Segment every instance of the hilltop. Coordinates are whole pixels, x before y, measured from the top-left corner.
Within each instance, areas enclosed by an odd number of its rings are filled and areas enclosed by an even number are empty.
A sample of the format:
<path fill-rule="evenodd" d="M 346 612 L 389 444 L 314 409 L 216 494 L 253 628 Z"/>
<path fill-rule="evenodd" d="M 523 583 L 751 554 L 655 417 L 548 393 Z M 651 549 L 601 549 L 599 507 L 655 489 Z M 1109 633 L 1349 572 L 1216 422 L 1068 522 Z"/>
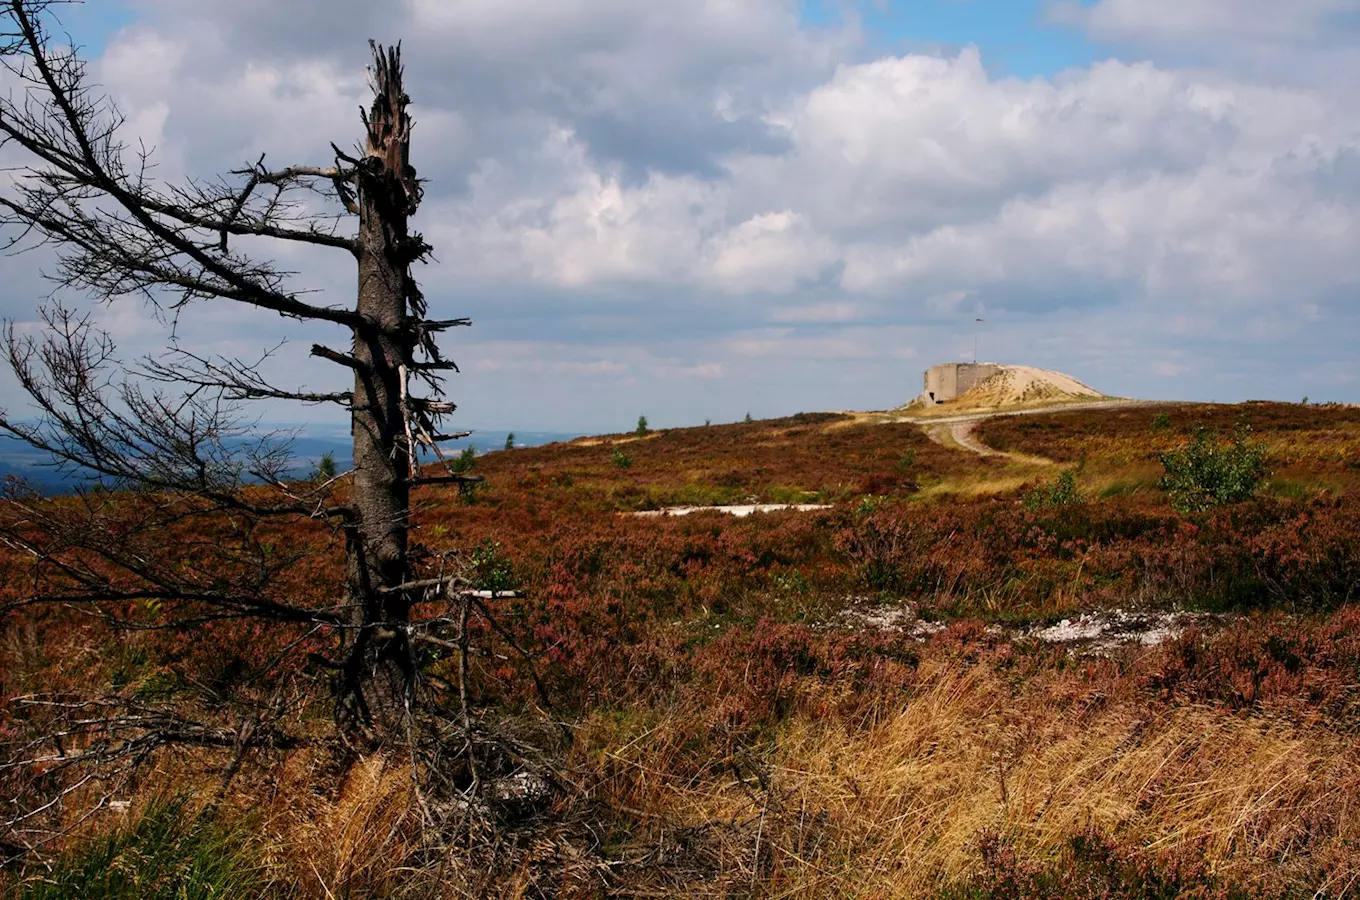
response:
<path fill-rule="evenodd" d="M 927 390 L 901 410 L 904 412 L 934 416 L 981 412 L 992 412 L 1113 399 L 1065 373 L 1029 366 L 988 363 L 984 364 L 945 364 L 927 372 Z M 935 370 L 954 366 L 958 371 L 959 392 L 956 397 L 952 391 L 939 396 L 930 390 L 932 374 Z"/>

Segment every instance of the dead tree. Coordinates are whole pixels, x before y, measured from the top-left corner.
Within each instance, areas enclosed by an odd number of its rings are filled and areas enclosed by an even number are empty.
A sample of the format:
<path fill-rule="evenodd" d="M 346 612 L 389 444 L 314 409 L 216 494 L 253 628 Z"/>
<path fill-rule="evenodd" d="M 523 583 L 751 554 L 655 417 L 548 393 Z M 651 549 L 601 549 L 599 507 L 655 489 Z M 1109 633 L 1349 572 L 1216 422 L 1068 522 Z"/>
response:
<path fill-rule="evenodd" d="M 77 469 L 141 492 L 143 532 L 189 517 L 234 516 L 250 522 L 286 515 L 330 520 L 345 534 L 346 582 L 339 602 L 303 607 L 270 594 L 268 576 L 277 559 L 239 566 L 233 579 L 133 560 L 97 536 L 99 504 L 88 497 L 59 511 L 32 498 L 12 495 L 8 514 L 22 520 L 6 530 L 11 546 L 42 561 L 46 589 L 23 602 L 52 600 L 101 607 L 145 596 L 176 612 L 178 624 L 222 616 L 247 616 L 323 626 L 340 636 L 334 665 L 338 718 L 377 739 L 408 710 L 415 671 L 409 626 L 412 604 L 425 595 L 413 568 L 409 538 L 412 488 L 425 482 L 454 482 L 462 476 L 422 477 L 418 452 L 452 436 L 440 434 L 439 420 L 455 407 L 438 399 L 443 371 L 457 369 L 436 347 L 436 336 L 469 320 L 432 320 L 412 270 L 432 249 L 408 223 L 421 202 L 422 186 L 409 160 L 412 125 L 399 48 L 371 44 L 373 103 L 361 112 L 363 139 L 352 153 L 330 144 L 328 165 L 267 166 L 264 157 L 223 179 L 164 186 L 153 179 L 148 150 L 131 151 L 118 139 L 122 119 L 113 103 L 90 87 L 78 55 L 51 39 L 47 0 L 5 0 L 0 28 L 0 57 L 16 87 L 0 101 L 0 145 L 12 160 L 13 185 L 0 189 L 0 219 L 14 248 L 43 245 L 56 249 L 58 286 L 106 303 L 140 297 L 176 323 L 202 303 L 232 303 L 348 332 L 349 347 L 311 346 L 311 354 L 343 368 L 353 385 L 328 393 L 267 382 L 256 361 L 210 358 L 181 348 L 123 367 L 106 335 L 62 306 L 48 308 L 45 337 L 8 333 L 9 361 L 42 417 L 37 423 L 0 413 L 0 428 Z M 281 444 L 266 440 L 243 446 L 243 404 L 261 399 L 340 404 L 352 423 L 354 469 L 343 486 L 290 486 Z M 353 304 L 323 306 L 292 286 L 291 274 L 247 252 L 272 240 L 325 248 L 352 259 L 357 277 Z M 45 545 L 33 545 L 33 524 L 47 525 Z"/>

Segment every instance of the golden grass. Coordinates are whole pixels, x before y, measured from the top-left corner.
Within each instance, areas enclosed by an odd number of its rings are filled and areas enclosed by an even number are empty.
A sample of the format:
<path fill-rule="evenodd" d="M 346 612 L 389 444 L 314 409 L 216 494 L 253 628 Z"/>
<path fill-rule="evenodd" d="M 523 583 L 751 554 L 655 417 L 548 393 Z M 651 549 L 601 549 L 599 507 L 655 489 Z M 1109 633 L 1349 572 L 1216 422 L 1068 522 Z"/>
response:
<path fill-rule="evenodd" d="M 936 482 L 924 484 L 915 496 L 923 500 L 947 497 L 976 497 L 1003 494 L 1017 490 L 1034 481 L 1034 476 L 1000 473 L 984 473 L 977 476 L 964 478 L 946 478 Z"/>
<path fill-rule="evenodd" d="M 278 832 L 267 845 L 273 856 L 267 862 L 284 883 L 300 886 L 302 898 L 327 898 L 384 896 L 397 884 L 401 867 L 419 841 L 420 818 L 409 767 L 377 754 L 357 762 L 348 772 L 335 798 L 309 796 L 307 785 L 312 779 L 298 772 L 281 800 L 287 805 L 277 813 L 269 830 Z M 295 804 L 304 799 L 310 801 L 304 806 Z"/>
<path fill-rule="evenodd" d="M 759 850 L 753 854 L 751 828 L 743 830 L 743 846 L 729 851 L 763 886 L 761 896 L 922 897 L 966 875 L 976 863 L 978 835 L 991 831 L 1009 834 L 1027 857 L 1053 858 L 1070 837 L 1095 827 L 1152 850 L 1197 852 L 1225 877 L 1277 881 L 1329 871 L 1324 893 L 1342 893 L 1360 877 L 1353 847 L 1360 838 L 1360 757 L 1353 739 L 1324 729 L 1191 707 L 1150 714 L 1139 708 L 1032 687 L 1018 697 L 989 667 L 962 668 L 938 663 L 906 705 L 860 727 L 840 721 L 800 719 L 785 727 L 770 758 L 770 800 L 762 808 L 748 788 L 734 782 L 680 785 L 666 778 L 664 763 L 640 755 L 634 799 L 678 811 L 690 822 L 759 820 Z"/>

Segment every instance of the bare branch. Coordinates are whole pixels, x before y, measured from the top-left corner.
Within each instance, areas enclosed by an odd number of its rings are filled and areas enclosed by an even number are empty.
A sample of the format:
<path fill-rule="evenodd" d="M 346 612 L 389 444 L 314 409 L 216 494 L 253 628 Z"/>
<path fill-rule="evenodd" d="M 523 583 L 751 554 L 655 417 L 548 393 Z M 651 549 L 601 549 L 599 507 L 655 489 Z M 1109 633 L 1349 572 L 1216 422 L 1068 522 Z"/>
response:
<path fill-rule="evenodd" d="M 312 356 L 325 359 L 358 371 L 365 366 L 352 356 L 332 349 L 319 344 L 314 344 L 310 352 Z"/>

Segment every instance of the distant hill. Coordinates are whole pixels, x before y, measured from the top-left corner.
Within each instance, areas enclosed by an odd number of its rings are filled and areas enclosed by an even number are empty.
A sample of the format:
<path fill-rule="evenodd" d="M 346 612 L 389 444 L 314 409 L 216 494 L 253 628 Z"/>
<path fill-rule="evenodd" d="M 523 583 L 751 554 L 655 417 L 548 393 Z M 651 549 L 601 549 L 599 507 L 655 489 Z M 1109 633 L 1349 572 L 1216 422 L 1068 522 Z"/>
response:
<path fill-rule="evenodd" d="M 81 473 L 63 471 L 44 453 L 10 436 L 0 434 L 0 477 L 18 477 L 43 494 L 65 494 L 91 479 Z M 290 441 L 295 463 L 293 470 L 297 477 L 306 477 L 326 453 L 331 453 L 340 471 L 350 468 L 352 447 L 349 435 L 344 429 L 319 428 L 300 433 Z M 445 445 L 446 454 L 453 456 L 470 446 L 479 454 L 503 449 L 507 438 L 512 433 L 502 430 L 475 430 L 468 438 Z M 514 431 L 515 447 L 533 447 L 580 437 L 581 432 Z M 266 431 L 278 426 L 263 426 Z M 433 461 L 426 455 L 425 462 Z"/>

